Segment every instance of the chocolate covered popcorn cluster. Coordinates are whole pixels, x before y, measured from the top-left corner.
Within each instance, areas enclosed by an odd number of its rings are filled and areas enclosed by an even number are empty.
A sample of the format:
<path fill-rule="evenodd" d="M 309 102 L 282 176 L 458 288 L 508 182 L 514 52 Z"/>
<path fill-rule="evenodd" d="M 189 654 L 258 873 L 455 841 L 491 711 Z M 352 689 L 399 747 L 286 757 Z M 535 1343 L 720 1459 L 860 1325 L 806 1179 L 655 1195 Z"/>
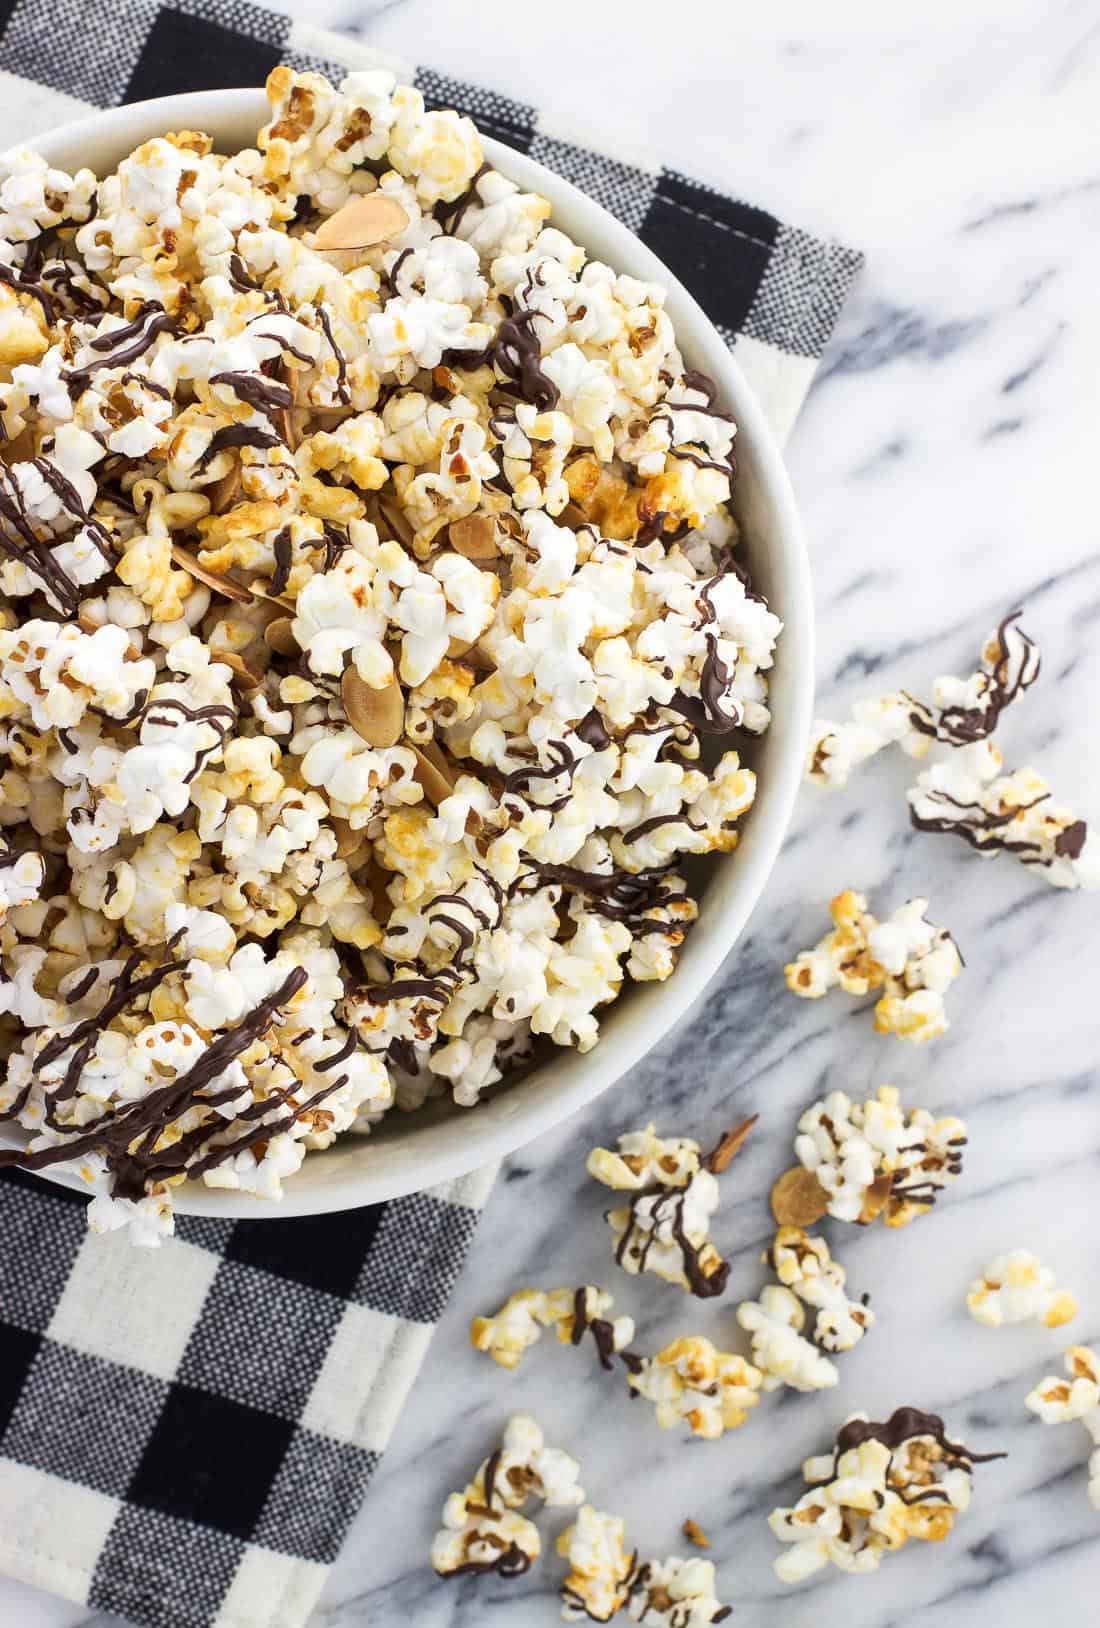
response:
<path fill-rule="evenodd" d="M 734 560 L 733 429 L 706 379 L 684 367 L 660 288 L 614 272 L 548 222 L 550 205 L 485 164 L 475 126 L 378 69 L 352 74 L 338 90 L 319 75 L 276 68 L 267 83 L 272 115 L 252 148 L 223 157 L 204 134 L 181 130 L 143 143 L 108 176 L 63 173 L 22 149 L 0 162 L 0 873 L 4 1079 L 0 1117 L 28 1135 L 23 1165 L 74 1172 L 96 1195 L 90 1219 L 153 1241 L 171 1226 L 172 1189 L 188 1177 L 273 1199 L 309 1151 L 440 1094 L 470 1106 L 529 1055 L 536 1040 L 586 1050 L 624 981 L 667 979 L 695 913 L 680 858 L 732 851 L 756 786 L 734 743 L 768 726 L 766 677 L 780 626 Z"/>
<path fill-rule="evenodd" d="M 796 1224 L 810 1224 L 826 1213 L 839 1220 L 869 1224 L 881 1216 L 888 1227 L 903 1227 L 927 1212 L 935 1203 L 941 1191 L 960 1175 L 967 1138 L 966 1123 L 951 1115 L 937 1119 L 925 1109 L 905 1110 L 895 1088 L 882 1086 L 873 1098 L 854 1103 L 844 1092 L 835 1091 L 811 1105 L 800 1118 L 794 1148 L 802 1169 L 792 1186 L 808 1208 L 789 1218 Z M 782 1223 L 789 1219 L 782 1207 L 784 1176 L 773 1190 L 773 1208 Z"/>
<path fill-rule="evenodd" d="M 943 1034 L 949 1025 L 943 996 L 964 965 L 951 933 L 926 919 L 927 899 L 910 899 L 882 922 L 869 912 L 866 897 L 849 889 L 836 896 L 829 905 L 834 927 L 810 950 L 801 951 L 784 970 L 788 990 L 803 998 L 818 999 L 835 986 L 856 997 L 881 988 L 883 992 L 874 1009 L 875 1029 L 919 1043 Z"/>
<path fill-rule="evenodd" d="M 806 1460 L 802 1471 L 809 1488 L 793 1507 L 774 1509 L 768 1521 L 773 1534 L 788 1547 L 775 1562 L 776 1575 L 784 1582 L 795 1583 L 830 1564 L 857 1575 L 877 1570 L 884 1555 L 900 1548 L 911 1539 L 941 1542 L 951 1531 L 958 1515 L 969 1507 L 973 1466 L 1004 1455 L 977 1455 L 947 1437 L 942 1418 L 911 1408 L 900 1408 L 885 1423 L 872 1422 L 863 1413 L 852 1416 L 838 1434 L 833 1452 Z"/>
<path fill-rule="evenodd" d="M 508 1422 L 499 1448 L 480 1465 L 473 1479 L 462 1492 L 451 1493 L 443 1507 L 443 1523 L 432 1544 L 431 1559 L 434 1570 L 444 1577 L 493 1572 L 508 1579 L 528 1570 L 541 1553 L 541 1537 L 534 1523 L 521 1512 L 533 1497 L 547 1507 L 575 1507 L 584 1503 L 585 1491 L 578 1483 L 579 1464 L 567 1454 L 546 1444 L 541 1428 L 531 1416 L 517 1413 Z"/>
<path fill-rule="evenodd" d="M 598 1147 L 589 1152 L 586 1167 L 590 1175 L 610 1188 L 631 1194 L 629 1205 L 605 1212 L 614 1241 L 615 1261 L 629 1274 L 651 1273 L 702 1298 L 711 1298 L 724 1292 L 730 1268 L 709 1238 L 710 1217 L 719 1207 L 718 1177 L 739 1150 L 755 1125 L 755 1116 L 730 1131 L 708 1156 L 692 1138 L 658 1138 L 653 1124 L 618 1137 L 618 1152 Z"/>

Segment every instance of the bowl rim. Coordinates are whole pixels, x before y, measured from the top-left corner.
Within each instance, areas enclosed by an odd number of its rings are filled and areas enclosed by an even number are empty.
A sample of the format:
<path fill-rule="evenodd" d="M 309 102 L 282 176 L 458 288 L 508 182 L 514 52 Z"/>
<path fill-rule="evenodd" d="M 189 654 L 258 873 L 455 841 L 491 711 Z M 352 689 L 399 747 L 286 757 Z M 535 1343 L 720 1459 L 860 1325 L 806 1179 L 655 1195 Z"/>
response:
<path fill-rule="evenodd" d="M 633 998 L 643 1009 L 634 1022 L 584 1055 L 584 1074 L 543 1097 L 528 1097 L 525 1086 L 503 1094 L 463 1120 L 463 1136 L 453 1135 L 453 1117 L 420 1129 L 403 1158 L 402 1137 L 361 1139 L 359 1168 L 310 1181 L 316 1155 L 309 1155 L 276 1202 L 259 1201 L 251 1194 L 187 1184 L 173 1195 L 176 1213 L 253 1220 L 277 1220 L 358 1208 L 438 1186 L 495 1163 L 584 1109 L 646 1056 L 698 1003 L 730 954 L 768 881 L 789 827 L 802 775 L 813 706 L 814 622 L 809 560 L 797 507 L 775 435 L 752 389 L 721 335 L 683 284 L 633 232 L 569 180 L 493 138 L 481 136 L 485 157 L 508 178 L 549 198 L 556 223 L 619 270 L 667 288 L 666 307 L 678 336 L 716 381 L 737 422 L 739 444 L 750 448 L 757 480 L 776 514 L 766 550 L 784 575 L 782 657 L 787 692 L 785 717 L 767 732 L 771 760 L 746 827 L 754 840 L 740 844 L 720 922 L 699 920 L 690 937 L 691 965 L 680 963 L 669 980 L 645 985 Z M 93 166 L 97 145 L 129 150 L 143 140 L 182 127 L 208 130 L 218 146 L 234 146 L 266 120 L 267 99 L 258 86 L 188 93 L 136 102 L 62 124 L 26 142 L 53 163 L 76 163 L 73 149 L 88 143 Z M 86 1194 L 88 1188 L 75 1177 L 49 1170 L 39 1173 L 54 1182 Z M 17 1142 L 7 1127 L 0 1127 L 0 1145 Z M 553 1056 L 531 1075 L 555 1064 Z"/>

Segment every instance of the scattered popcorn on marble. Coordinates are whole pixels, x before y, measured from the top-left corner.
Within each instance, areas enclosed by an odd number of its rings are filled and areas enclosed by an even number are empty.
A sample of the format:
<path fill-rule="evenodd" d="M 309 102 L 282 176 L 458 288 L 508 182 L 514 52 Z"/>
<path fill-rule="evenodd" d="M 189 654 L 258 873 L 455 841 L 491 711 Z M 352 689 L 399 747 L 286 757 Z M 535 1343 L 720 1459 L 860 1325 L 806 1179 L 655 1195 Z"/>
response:
<path fill-rule="evenodd" d="M 1037 680 L 1042 660 L 1037 646 L 1019 625 L 1020 610 L 1001 621 L 983 646 L 981 668 L 965 680 L 950 676 L 939 677 L 933 685 L 933 704 L 929 706 L 903 691 L 856 703 L 848 723 L 815 722 L 807 759 L 807 778 L 821 786 L 838 787 L 846 785 L 853 769 L 891 744 L 899 744 L 908 757 L 924 758 L 933 742 L 960 748 L 987 738 L 995 729 L 1003 712 Z"/>
<path fill-rule="evenodd" d="M 783 1582 L 796 1583 L 830 1564 L 859 1575 L 877 1570 L 884 1555 L 901 1547 L 910 1540 L 940 1541 L 950 1534 L 957 1516 L 969 1507 L 973 1466 L 1004 1455 L 978 1455 L 947 1437 L 941 1417 L 902 1407 L 883 1423 L 870 1422 L 864 1414 L 853 1415 L 839 1432 L 833 1452 L 805 1460 L 802 1473 L 809 1488 L 792 1508 L 777 1507 L 768 1518 L 771 1531 L 787 1547 L 773 1566 Z"/>
<path fill-rule="evenodd" d="M 655 1405 L 657 1426 L 668 1429 L 687 1422 L 693 1434 L 706 1439 L 718 1439 L 725 1431 L 738 1428 L 758 1402 L 764 1375 L 741 1356 L 720 1351 L 703 1336 L 684 1336 L 673 1341 L 652 1357 L 633 1357 L 628 1363 L 628 1383 L 632 1391 Z"/>
<path fill-rule="evenodd" d="M 1002 756 L 990 740 L 982 740 L 963 748 L 919 775 L 908 795 L 911 822 L 918 831 L 957 835 L 983 858 L 1007 852 L 1028 867 L 1038 870 L 1050 885 L 1065 889 L 1095 889 L 1100 887 L 1100 856 L 1088 842 L 1088 823 L 1056 801 L 1046 780 L 1030 767 L 1003 774 Z"/>
<path fill-rule="evenodd" d="M 875 1029 L 919 1043 L 943 1034 L 948 1024 L 943 995 L 962 969 L 962 958 L 949 932 L 926 920 L 927 899 L 910 899 L 882 922 L 869 912 L 867 897 L 848 889 L 831 900 L 830 911 L 834 926 L 811 950 L 802 951 L 784 969 L 788 990 L 804 998 L 817 999 L 835 987 L 857 997 L 881 988 L 883 993 L 875 1007 Z"/>
<path fill-rule="evenodd" d="M 631 1578 L 627 1614 L 630 1619 L 649 1628 L 705 1628 L 724 1621 L 730 1616 L 732 1608 L 720 1602 L 715 1593 L 717 1584 L 714 1563 L 697 1557 L 683 1558 L 674 1556 L 662 1561 L 647 1561 L 637 1566 Z"/>
<path fill-rule="evenodd" d="M 687 1138 L 659 1138 L 652 1124 L 618 1138 L 618 1152 L 598 1147 L 589 1152 L 586 1167 L 590 1175 L 612 1189 L 631 1192 L 630 1205 L 605 1212 L 615 1242 L 615 1261 L 629 1274 L 648 1272 L 706 1299 L 723 1293 L 730 1269 L 709 1239 L 710 1218 L 719 1205 L 719 1190 L 716 1174 L 726 1168 L 755 1124 L 755 1117 L 732 1130 L 707 1157 L 696 1142 Z"/>
<path fill-rule="evenodd" d="M 554 1327 L 559 1343 L 579 1345 L 585 1334 L 591 1332 L 602 1367 L 611 1370 L 614 1355 L 624 1350 L 634 1337 L 635 1325 L 630 1317 L 609 1318 L 614 1297 L 595 1286 L 585 1285 L 575 1290 L 566 1288 L 549 1291 L 526 1289 L 515 1292 L 493 1317 L 474 1317 L 470 1331 L 471 1343 L 505 1369 L 515 1369 L 526 1351 L 540 1339 L 544 1329 Z"/>
<path fill-rule="evenodd" d="M 866 1302 L 867 1296 L 857 1302 L 849 1299 L 845 1289 L 846 1275 L 844 1268 L 832 1258 L 828 1245 L 823 1239 L 812 1237 L 800 1226 L 780 1226 L 764 1259 L 774 1270 L 780 1284 L 817 1313 L 810 1336 L 817 1345 L 830 1353 L 851 1350 L 875 1323 L 875 1315 Z"/>
<path fill-rule="evenodd" d="M 503 1577 L 515 1577 L 529 1569 L 541 1552 L 541 1538 L 532 1521 L 520 1513 L 532 1497 L 549 1507 L 575 1507 L 584 1503 L 584 1489 L 578 1485 L 579 1466 L 568 1454 L 546 1445 L 541 1429 L 530 1415 L 516 1414 L 507 1422 L 500 1448 L 481 1464 L 472 1481 L 462 1492 L 450 1494 L 443 1508 L 443 1525 L 432 1543 L 431 1562 L 437 1574 L 446 1577 L 474 1573 L 496 1572 Z"/>
<path fill-rule="evenodd" d="M 586 1619 L 600 1623 L 609 1622 L 627 1602 L 636 1558 L 635 1553 L 627 1553 L 624 1547 L 625 1528 L 622 1520 L 583 1503 L 574 1522 L 557 1538 L 558 1553 L 568 1562 L 569 1570 L 561 1585 L 562 1618 L 568 1621 Z"/>
<path fill-rule="evenodd" d="M 1051 1328 L 1060 1326 L 1071 1320 L 1078 1311 L 1077 1301 L 1070 1292 L 1056 1288 L 1053 1272 L 1042 1264 L 1034 1254 L 1025 1250 L 1014 1250 L 996 1257 L 986 1269 L 983 1275 L 972 1283 L 966 1298 L 968 1310 L 976 1321 L 990 1327 L 1029 1321 L 1038 1321 Z"/>
<path fill-rule="evenodd" d="M 763 1374 L 762 1389 L 770 1391 L 783 1385 L 798 1391 L 813 1391 L 832 1387 L 838 1383 L 839 1375 L 835 1365 L 801 1334 L 807 1315 L 798 1297 L 783 1285 L 769 1284 L 762 1290 L 758 1301 L 743 1301 L 737 1308 L 737 1321 L 752 1337 L 752 1362 Z"/>
<path fill-rule="evenodd" d="M 1084 1427 L 1094 1445 L 1089 1461 L 1088 1497 L 1093 1507 L 1100 1511 L 1100 1354 L 1088 1347 L 1078 1346 L 1069 1349 L 1064 1356 L 1065 1379 L 1049 1375 L 1026 1397 L 1026 1406 L 1047 1425 L 1078 1420 Z"/>
<path fill-rule="evenodd" d="M 794 1148 L 802 1168 L 813 1175 L 825 1195 L 827 1212 L 836 1219 L 867 1224 L 882 1216 L 887 1226 L 904 1226 L 929 1210 L 943 1189 L 960 1175 L 967 1138 L 965 1122 L 951 1115 L 936 1119 L 925 1109 L 905 1110 L 895 1087 L 882 1086 L 871 1099 L 855 1103 L 843 1092 L 835 1091 L 811 1105 L 800 1118 Z"/>
<path fill-rule="evenodd" d="M 767 682 L 780 625 L 735 562 L 732 421 L 680 356 L 662 290 L 595 261 L 549 221 L 550 205 L 484 164 L 476 127 L 375 67 L 335 88 L 319 74 L 277 67 L 268 78 L 270 117 L 251 147 L 227 158 L 200 132 L 146 140 L 107 175 L 62 172 L 24 148 L 0 158 L 0 306 L 0 647 L 0 967 L 7 1070 L 0 1112 L 28 1141 L 0 1162 L 67 1170 L 89 1186 L 91 1225 L 155 1242 L 172 1229 L 174 1191 L 187 1178 L 273 1200 L 310 1152 L 442 1094 L 467 1107 L 503 1085 L 539 1042 L 587 1051 L 625 983 L 669 978 L 698 909 L 679 868 L 685 856 L 731 853 L 756 787 L 732 740 L 768 728 Z"/>

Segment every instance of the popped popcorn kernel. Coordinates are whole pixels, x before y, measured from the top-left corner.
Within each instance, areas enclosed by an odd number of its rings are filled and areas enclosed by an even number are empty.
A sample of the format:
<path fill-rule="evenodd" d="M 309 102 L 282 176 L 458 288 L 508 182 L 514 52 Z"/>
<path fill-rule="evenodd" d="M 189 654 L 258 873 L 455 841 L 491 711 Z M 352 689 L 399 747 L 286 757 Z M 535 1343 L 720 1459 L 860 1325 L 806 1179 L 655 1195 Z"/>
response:
<path fill-rule="evenodd" d="M 1030 1251 L 1014 1250 L 996 1257 L 987 1267 L 983 1275 L 972 1283 L 966 1297 L 967 1308 L 975 1320 L 989 1327 L 1034 1320 L 1052 1328 L 1063 1325 L 1077 1315 L 1077 1300 L 1068 1291 L 1056 1289 L 1053 1273 Z"/>
<path fill-rule="evenodd" d="M 727 1430 L 738 1429 L 758 1402 L 764 1375 L 742 1357 L 720 1351 L 703 1336 L 685 1336 L 671 1342 L 653 1357 L 641 1359 L 627 1370 L 629 1388 L 655 1405 L 657 1425 L 664 1430 L 686 1421 L 694 1435 L 707 1439 L 717 1439 Z"/>
<path fill-rule="evenodd" d="M 1087 1346 L 1075 1346 L 1066 1351 L 1064 1359 L 1065 1379 L 1049 1375 L 1026 1397 L 1026 1406 L 1047 1425 L 1076 1420 L 1083 1425 L 1094 1445 L 1089 1461 L 1088 1498 L 1093 1507 L 1100 1511 L 1100 1355 Z"/>

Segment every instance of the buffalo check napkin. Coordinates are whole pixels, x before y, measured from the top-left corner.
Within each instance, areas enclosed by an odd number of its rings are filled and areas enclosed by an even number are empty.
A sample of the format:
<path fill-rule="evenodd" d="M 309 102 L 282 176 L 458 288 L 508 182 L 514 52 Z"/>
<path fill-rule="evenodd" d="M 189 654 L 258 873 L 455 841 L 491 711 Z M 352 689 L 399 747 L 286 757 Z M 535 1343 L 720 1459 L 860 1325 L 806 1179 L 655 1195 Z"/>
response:
<path fill-rule="evenodd" d="M 18 1171 L 0 1174 L 0 1572 L 154 1628 L 298 1628 L 305 1623 L 383 1452 L 465 1255 L 494 1176 L 490 1169 L 439 1189 L 340 1216 L 237 1222 L 181 1216 L 176 1237 L 158 1251 L 134 1250 L 122 1236 L 88 1236 L 82 1197 Z M 468 111 L 484 131 L 563 174 L 630 226 L 692 290 L 729 342 L 781 438 L 795 420 L 860 258 L 658 164 L 622 161 L 528 105 L 387 59 L 433 103 Z M 258 84 L 280 60 L 334 75 L 385 60 L 362 45 L 238 0 L 15 0 L 0 0 L 0 149 L 97 108 L 194 89 Z"/>

